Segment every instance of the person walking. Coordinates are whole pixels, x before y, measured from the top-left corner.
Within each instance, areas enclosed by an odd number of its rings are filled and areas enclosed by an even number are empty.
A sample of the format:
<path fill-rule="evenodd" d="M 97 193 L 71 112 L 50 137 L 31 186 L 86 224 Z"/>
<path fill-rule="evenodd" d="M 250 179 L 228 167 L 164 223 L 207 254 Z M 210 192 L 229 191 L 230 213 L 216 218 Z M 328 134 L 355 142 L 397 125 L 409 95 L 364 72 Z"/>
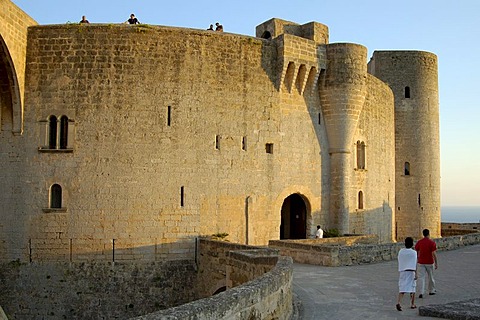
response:
<path fill-rule="evenodd" d="M 405 248 L 400 249 L 397 259 L 398 259 L 399 282 L 399 292 L 397 300 L 396 308 L 398 311 L 402 311 L 401 302 L 403 297 L 405 293 L 410 293 L 410 309 L 416 309 L 415 300 L 416 285 L 417 273 L 417 255 L 416 251 L 412 248 L 414 243 L 413 238 L 407 237 L 404 242 L 405 244 Z"/>
<path fill-rule="evenodd" d="M 423 297 L 426 292 L 426 287 L 427 277 L 428 275 L 428 292 L 430 296 L 436 294 L 435 282 L 433 272 L 433 270 L 438 268 L 438 262 L 436 252 L 436 243 L 430 239 L 430 234 L 428 229 L 424 229 L 422 233 L 424 237 L 416 243 L 415 248 L 418 254 L 418 259 L 419 277 L 421 284 L 421 288 L 419 298 L 423 298 Z"/>

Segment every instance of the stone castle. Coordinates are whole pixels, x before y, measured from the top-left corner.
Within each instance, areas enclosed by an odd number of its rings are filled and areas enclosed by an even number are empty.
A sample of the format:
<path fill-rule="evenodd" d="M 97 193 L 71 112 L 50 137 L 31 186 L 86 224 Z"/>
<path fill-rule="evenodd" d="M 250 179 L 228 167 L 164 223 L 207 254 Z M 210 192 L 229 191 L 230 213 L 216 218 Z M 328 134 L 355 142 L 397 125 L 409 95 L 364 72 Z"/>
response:
<path fill-rule="evenodd" d="M 383 243 L 410 236 L 420 237 L 422 228 L 429 228 L 433 237 L 440 237 L 439 109 L 437 59 L 434 54 L 420 51 L 375 51 L 367 64 L 367 48 L 353 43 L 329 43 L 328 27 L 315 21 L 301 25 L 274 18 L 256 27 L 256 37 L 210 31 L 148 25 L 74 24 L 41 26 L 8 0 L 0 0 L 0 88 L 1 108 L 0 157 L 1 164 L 0 261 L 116 261 L 193 259 L 197 236 L 227 233 L 230 242 L 265 246 L 269 240 L 312 238 L 318 223 L 325 229 L 337 229 L 342 234 L 376 234 Z"/>

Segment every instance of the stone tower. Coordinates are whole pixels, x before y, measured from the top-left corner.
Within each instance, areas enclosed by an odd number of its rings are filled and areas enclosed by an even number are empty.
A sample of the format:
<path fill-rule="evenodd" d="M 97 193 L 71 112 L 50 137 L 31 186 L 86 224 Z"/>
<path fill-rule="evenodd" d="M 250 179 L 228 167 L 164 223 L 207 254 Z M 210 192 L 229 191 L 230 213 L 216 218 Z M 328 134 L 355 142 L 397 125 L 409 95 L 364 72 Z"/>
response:
<path fill-rule="evenodd" d="M 330 214 L 334 224 L 342 234 L 349 233 L 350 197 L 350 188 L 351 160 L 352 152 L 351 147 L 354 134 L 357 127 L 357 123 L 365 101 L 367 87 L 366 83 L 367 75 L 367 67 L 366 63 L 367 49 L 361 45 L 342 43 L 328 45 L 326 50 L 327 62 L 326 70 L 321 76 L 319 87 L 321 102 L 324 114 L 329 145 L 329 153 L 331 161 L 330 174 L 331 181 L 330 206 Z"/>
<path fill-rule="evenodd" d="M 421 237 L 421 233 L 424 228 L 430 229 L 431 237 L 441 237 L 440 200 L 439 104 L 438 99 L 438 81 L 437 58 L 433 53 L 418 51 L 375 51 L 369 65 L 369 72 L 388 84 L 394 93 L 395 104 L 396 160 L 396 206 L 395 210 L 396 220 L 396 239 L 400 240 L 407 236 Z"/>

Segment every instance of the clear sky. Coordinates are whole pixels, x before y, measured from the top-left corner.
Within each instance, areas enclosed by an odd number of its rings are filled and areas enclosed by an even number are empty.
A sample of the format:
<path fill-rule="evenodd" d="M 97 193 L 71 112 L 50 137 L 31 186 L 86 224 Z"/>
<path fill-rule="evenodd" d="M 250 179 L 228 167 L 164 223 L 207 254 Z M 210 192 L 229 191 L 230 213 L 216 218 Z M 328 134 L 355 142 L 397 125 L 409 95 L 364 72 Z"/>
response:
<path fill-rule="evenodd" d="M 296 22 L 301 24 L 314 21 L 328 25 L 330 32 L 330 42 L 348 42 L 362 44 L 369 49 L 369 58 L 374 50 L 421 50 L 433 52 L 438 56 L 439 68 L 441 160 L 442 205 L 480 205 L 480 113 L 478 103 L 480 64 L 480 25 L 477 20 L 480 13 L 480 0 L 405 0 L 401 1 L 383 0 L 235 0 L 213 1 L 189 0 L 177 1 L 141 0 L 12 0 L 40 24 L 55 24 L 79 21 L 84 14 L 91 23 L 114 23 L 126 21 L 131 13 L 135 13 L 140 22 L 150 24 L 204 29 L 218 21 L 223 24 L 225 32 L 255 36 L 255 26 L 274 17 Z"/>

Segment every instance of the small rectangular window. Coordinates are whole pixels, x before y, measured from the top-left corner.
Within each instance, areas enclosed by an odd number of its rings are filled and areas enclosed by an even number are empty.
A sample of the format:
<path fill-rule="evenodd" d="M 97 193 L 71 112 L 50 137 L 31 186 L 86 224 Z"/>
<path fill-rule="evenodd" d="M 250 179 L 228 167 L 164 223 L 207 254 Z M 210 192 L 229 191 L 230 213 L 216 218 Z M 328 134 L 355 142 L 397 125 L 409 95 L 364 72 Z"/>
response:
<path fill-rule="evenodd" d="M 181 186 L 180 193 L 181 198 L 180 201 L 181 199 L 180 203 L 181 207 L 184 207 L 184 201 L 185 203 L 184 199 L 185 201 L 184 196 L 185 196 L 184 191 L 184 186 Z"/>
<path fill-rule="evenodd" d="M 171 126 L 171 106 L 168 106 L 167 111 L 167 126 Z"/>
<path fill-rule="evenodd" d="M 221 136 L 217 135 L 215 137 L 215 149 L 218 150 L 219 150 L 220 146 L 220 137 Z"/>
<path fill-rule="evenodd" d="M 266 153 L 271 154 L 273 154 L 273 143 L 267 143 L 266 146 Z"/>
<path fill-rule="evenodd" d="M 318 113 L 318 124 L 321 125 L 321 113 Z"/>
<path fill-rule="evenodd" d="M 246 136 L 242 137 L 242 150 L 245 151 L 246 151 L 246 137 L 244 137 Z"/>

